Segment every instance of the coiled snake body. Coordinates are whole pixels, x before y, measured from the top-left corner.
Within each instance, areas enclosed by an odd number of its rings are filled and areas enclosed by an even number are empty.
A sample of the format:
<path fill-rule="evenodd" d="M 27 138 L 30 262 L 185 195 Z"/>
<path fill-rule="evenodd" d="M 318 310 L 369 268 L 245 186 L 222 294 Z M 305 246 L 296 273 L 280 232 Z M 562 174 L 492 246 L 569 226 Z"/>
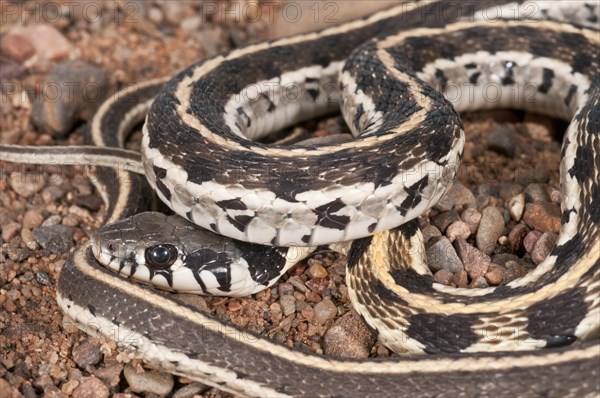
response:
<path fill-rule="evenodd" d="M 564 3 L 543 3 L 531 17 L 549 17 L 589 25 L 585 28 L 560 22 L 485 20 L 485 8 L 497 3 L 495 10 L 528 10 L 507 2 L 482 1 L 471 4 L 452 4 L 471 20 L 447 24 L 439 12 L 445 3 L 425 2 L 409 7 L 402 6 L 328 30 L 246 47 L 193 65 L 170 80 L 144 83 L 134 92 L 113 98 L 101 107 L 92 124 L 90 138 L 95 146 L 120 147 L 125 132 L 152 103 L 144 128 L 142 163 L 136 155 L 119 149 L 2 147 L 2 160 L 40 162 L 60 155 L 63 164 L 91 158 L 99 166 L 118 164 L 141 168 L 161 199 L 183 218 L 147 213 L 132 217 L 147 196 L 137 175 L 122 172 L 118 185 L 112 170 L 101 166 L 110 222 L 70 257 L 62 272 L 57 291 L 58 303 L 81 327 L 108 336 L 152 364 L 227 390 L 255 396 L 447 396 L 480 394 L 581 396 L 598 392 L 600 292 L 600 67 L 598 61 L 600 41 L 594 19 L 599 6 L 591 4 L 570 13 Z M 457 111 L 510 106 L 572 120 L 564 139 L 561 164 L 562 224 L 558 243 L 548 258 L 527 276 L 500 287 L 472 290 L 448 288 L 434 283 L 422 259 L 422 238 L 413 220 L 442 196 L 456 173 L 465 137 Z M 391 359 L 343 360 L 305 354 L 243 332 L 145 286 L 136 285 L 99 265 L 98 261 L 120 273 L 166 289 L 228 295 L 246 295 L 268 287 L 289 267 L 325 243 L 348 255 L 347 283 L 353 305 L 389 348 L 406 355 Z M 356 139 L 337 145 L 307 143 L 290 147 L 262 145 L 252 141 L 293 123 L 329 112 L 338 101 Z M 495 103 L 486 102 L 484 86 L 495 82 L 502 94 Z M 530 98 L 515 98 L 514 87 L 534 87 Z M 457 87 L 470 89 L 472 95 L 446 99 Z M 192 227 L 183 217 L 222 236 Z M 372 36 L 376 38 L 360 46 L 346 62 L 351 51 Z M 228 238 L 278 246 L 273 247 L 235 241 Z"/>

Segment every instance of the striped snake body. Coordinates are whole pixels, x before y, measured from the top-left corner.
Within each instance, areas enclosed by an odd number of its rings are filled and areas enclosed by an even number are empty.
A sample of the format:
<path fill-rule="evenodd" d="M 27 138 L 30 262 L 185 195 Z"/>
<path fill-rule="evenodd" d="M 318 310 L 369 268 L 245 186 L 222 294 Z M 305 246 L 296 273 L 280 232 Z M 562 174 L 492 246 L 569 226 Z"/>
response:
<path fill-rule="evenodd" d="M 486 21 L 482 9 L 508 1 L 482 1 L 458 6 L 472 21 L 447 24 L 434 12 L 445 3 L 431 2 L 393 9 L 325 31 L 249 46 L 193 65 L 166 83 L 162 80 L 142 84 L 137 91 L 113 98 L 102 106 L 92 122 L 90 138 L 95 146 L 120 147 L 125 133 L 149 107 L 142 144 L 142 158 L 121 149 L 0 147 L 3 160 L 39 163 L 60 155 L 63 164 L 91 157 L 100 167 L 118 164 L 144 174 L 160 198 L 182 217 L 145 213 L 133 216 L 148 196 L 138 175 L 101 167 L 109 223 L 71 256 L 62 271 L 57 290 L 58 303 L 82 328 L 108 336 L 155 366 L 231 391 L 253 396 L 446 396 L 483 394 L 577 396 L 598 393 L 600 308 L 600 78 L 597 4 L 569 13 L 564 3 L 543 3 L 542 18 L 569 19 L 590 28 L 549 21 Z M 441 198 L 455 176 L 465 140 L 458 112 L 510 106 L 571 120 L 564 139 L 560 169 L 563 218 L 557 246 L 532 273 L 505 286 L 471 290 L 452 288 L 435 283 L 423 261 L 422 238 L 414 219 Z M 347 360 L 308 355 L 248 334 L 146 286 L 131 283 L 106 268 L 165 289 L 227 295 L 246 295 L 268 287 L 294 263 L 325 243 L 348 256 L 346 280 L 352 304 L 388 347 L 403 355 L 388 359 Z M 252 141 L 291 124 L 329 112 L 338 101 L 355 139 L 339 145 L 305 143 L 289 147 L 263 145 Z M 496 102 L 486 101 L 484 88 L 493 83 L 501 91 Z M 530 97 L 515 96 L 514 87 L 534 87 Z M 470 96 L 451 97 L 456 87 L 472 90 Z M 340 91 L 329 89 L 339 77 Z"/>

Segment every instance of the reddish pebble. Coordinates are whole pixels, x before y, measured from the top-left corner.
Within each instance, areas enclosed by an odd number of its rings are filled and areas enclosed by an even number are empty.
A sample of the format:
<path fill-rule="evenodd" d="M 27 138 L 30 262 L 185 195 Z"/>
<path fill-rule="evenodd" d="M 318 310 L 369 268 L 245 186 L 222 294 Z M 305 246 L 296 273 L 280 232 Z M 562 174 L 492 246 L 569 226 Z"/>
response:
<path fill-rule="evenodd" d="M 526 204 L 525 212 L 522 219 L 531 227 L 542 232 L 554 232 L 558 233 L 560 229 L 561 212 L 559 206 L 553 203 L 543 202 L 538 202 L 534 203 Z"/>
<path fill-rule="evenodd" d="M 31 42 L 24 37 L 14 34 L 9 31 L 2 40 L 0 44 L 0 50 L 5 54 L 16 61 L 22 63 L 34 55 L 35 49 Z"/>
<path fill-rule="evenodd" d="M 530 253 L 532 252 L 535 245 L 538 239 L 542 236 L 542 232 L 536 231 L 530 231 L 525 237 L 523 241 L 523 244 L 527 252 Z"/>

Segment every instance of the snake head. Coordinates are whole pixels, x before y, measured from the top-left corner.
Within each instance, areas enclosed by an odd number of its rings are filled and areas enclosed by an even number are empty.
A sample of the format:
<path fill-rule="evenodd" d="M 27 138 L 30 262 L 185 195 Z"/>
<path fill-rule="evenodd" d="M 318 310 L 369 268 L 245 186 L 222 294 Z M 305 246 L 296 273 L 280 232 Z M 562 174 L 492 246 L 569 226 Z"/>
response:
<path fill-rule="evenodd" d="M 288 248 L 276 248 L 241 242 L 205 230 L 178 216 L 170 216 L 154 212 L 147 212 L 101 227 L 92 236 L 92 249 L 95 257 L 104 266 L 117 272 L 123 276 L 166 290 L 190 293 L 235 296 L 245 296 L 262 290 L 274 283 L 281 274 L 298 260 L 293 261 L 286 258 Z"/>

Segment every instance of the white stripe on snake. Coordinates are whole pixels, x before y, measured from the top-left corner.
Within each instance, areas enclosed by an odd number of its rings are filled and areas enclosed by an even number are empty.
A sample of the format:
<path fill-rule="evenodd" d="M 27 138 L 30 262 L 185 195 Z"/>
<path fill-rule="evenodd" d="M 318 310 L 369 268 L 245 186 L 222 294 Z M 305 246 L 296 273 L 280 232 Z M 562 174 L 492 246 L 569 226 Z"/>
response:
<path fill-rule="evenodd" d="M 111 338 L 151 365 L 231 391 L 252 396 L 450 396 L 505 395 L 592 396 L 599 392 L 600 324 L 600 86 L 598 4 L 565 2 L 526 2 L 522 4 L 500 0 L 460 3 L 428 2 L 406 5 L 320 32 L 253 45 L 197 63 L 171 79 L 148 82 L 103 104 L 91 124 L 88 148 L 0 146 L 2 160 L 37 163 L 51 160 L 65 164 L 87 159 L 100 166 L 119 165 L 126 173 L 99 166 L 101 188 L 108 206 L 107 222 L 92 239 L 72 254 L 61 273 L 56 295 L 61 308 L 84 329 Z M 531 273 L 504 286 L 470 290 L 435 284 L 422 257 L 422 237 L 414 219 L 437 202 L 452 182 L 462 154 L 464 136 L 458 112 L 502 107 L 518 108 L 572 121 L 564 137 L 560 169 L 563 216 L 559 239 L 552 253 Z M 350 360 L 327 358 L 300 352 L 247 333 L 181 303 L 155 289 L 132 283 L 126 276 L 168 290 L 225 295 L 249 295 L 272 285 L 290 267 L 325 243 L 348 257 L 346 280 L 352 304 L 388 347 L 403 355 L 387 359 Z M 355 138 L 339 144 L 312 142 L 290 146 L 260 144 L 254 141 L 291 124 L 333 111 L 339 104 Z M 161 199 L 182 217 L 138 212 L 149 196 L 145 182 L 132 172 L 142 170 Z M 141 164 L 138 155 L 119 148 L 129 128 L 143 116 L 152 103 L 144 127 Z M 490 9 L 509 17 L 516 14 L 557 21 L 489 21 Z M 442 16 L 445 5 L 472 19 L 448 24 Z M 487 101 L 485 89 L 493 84 L 500 92 L 498 101 Z M 515 88 L 534 88 L 527 97 L 515 95 Z"/>

